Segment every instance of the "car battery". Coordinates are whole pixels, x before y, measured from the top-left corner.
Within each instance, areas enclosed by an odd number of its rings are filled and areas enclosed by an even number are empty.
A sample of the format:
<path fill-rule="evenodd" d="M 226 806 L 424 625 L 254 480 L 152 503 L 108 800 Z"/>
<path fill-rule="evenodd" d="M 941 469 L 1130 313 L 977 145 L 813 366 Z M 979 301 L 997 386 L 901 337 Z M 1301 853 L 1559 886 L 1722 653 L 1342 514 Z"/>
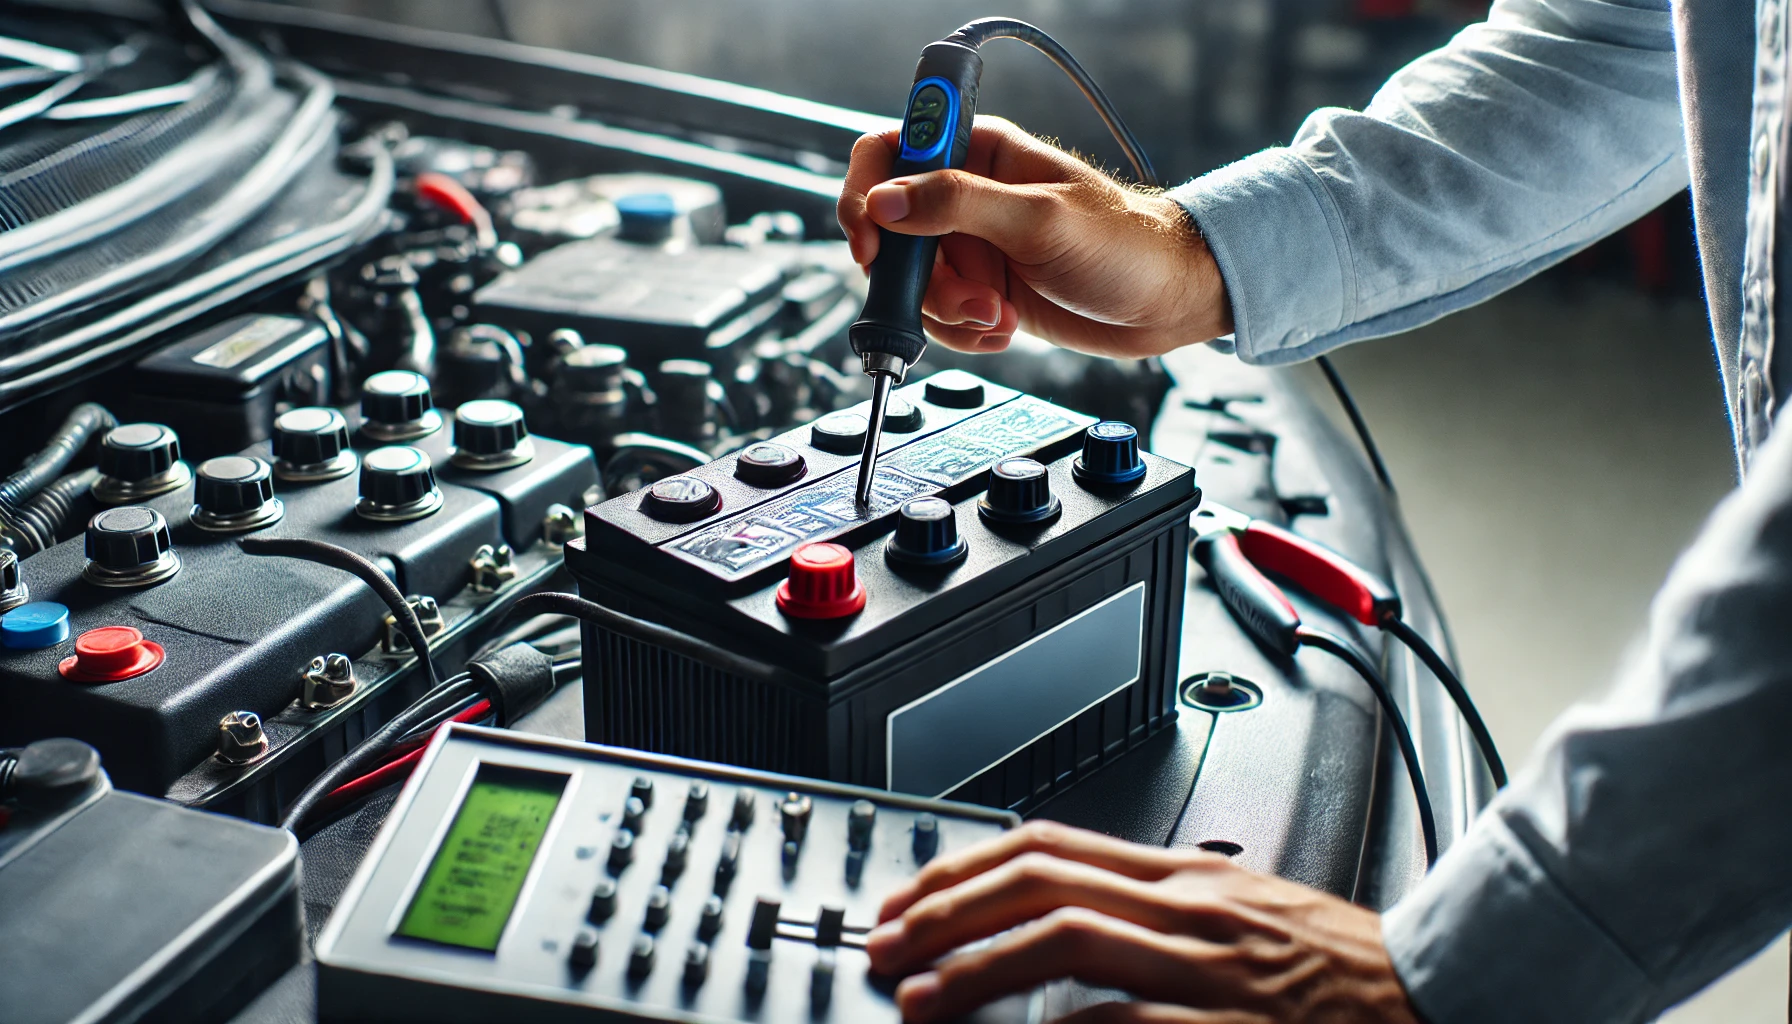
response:
<path fill-rule="evenodd" d="M 860 507 L 854 489 L 867 424 L 863 403 L 586 511 L 586 538 L 568 545 L 566 561 L 584 596 L 627 617 L 584 624 L 586 736 L 597 742 L 1025 810 L 1172 723 L 1190 514 L 1200 501 L 1193 470 L 1139 450 L 1134 428 L 1093 418 L 953 369 L 895 390 L 883 437 L 873 499 Z"/>

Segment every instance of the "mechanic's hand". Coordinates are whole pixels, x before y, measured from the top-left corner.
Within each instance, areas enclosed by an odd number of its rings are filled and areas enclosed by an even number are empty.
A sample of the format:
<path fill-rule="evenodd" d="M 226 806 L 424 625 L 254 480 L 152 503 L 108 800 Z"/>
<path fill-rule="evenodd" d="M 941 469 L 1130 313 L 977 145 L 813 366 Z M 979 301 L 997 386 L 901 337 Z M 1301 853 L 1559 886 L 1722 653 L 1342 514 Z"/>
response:
<path fill-rule="evenodd" d="M 837 211 L 857 262 L 868 267 L 879 249 L 879 225 L 903 234 L 944 236 L 923 307 L 928 333 L 948 346 L 965 351 L 1000 351 L 1019 328 L 1071 349 L 1110 357 L 1141 358 L 1231 332 L 1231 313 L 1217 265 L 1183 209 L 1167 197 L 1129 189 L 1089 165 L 998 118 L 977 117 L 965 169 L 936 171 L 887 181 L 896 151 L 898 131 L 862 137 L 855 146 Z"/>
<path fill-rule="evenodd" d="M 906 1020 L 920 1022 L 954 1018 L 994 999 L 1064 977 L 1128 991 L 1145 1002 L 1100 1004 L 1062 1019 L 1077 1024 L 1124 1022 L 1159 1024 L 1418 1024 L 1381 941 L 1379 917 L 1373 912 L 1304 886 L 1239 868 L 1219 854 L 1142 846 L 1048 822 L 1034 821 L 986 843 L 934 860 L 907 886 L 890 895 L 866 944 L 874 970 L 891 975 L 921 968 L 960 946 L 1014 929 L 986 946 L 957 954 L 901 983 L 895 995 Z"/>

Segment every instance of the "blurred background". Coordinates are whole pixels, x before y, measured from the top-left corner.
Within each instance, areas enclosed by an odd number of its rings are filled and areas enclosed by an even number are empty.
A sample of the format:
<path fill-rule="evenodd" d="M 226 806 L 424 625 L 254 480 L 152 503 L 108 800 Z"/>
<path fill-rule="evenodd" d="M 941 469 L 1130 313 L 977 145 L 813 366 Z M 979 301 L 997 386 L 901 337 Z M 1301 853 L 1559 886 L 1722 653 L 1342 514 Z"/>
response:
<path fill-rule="evenodd" d="M 1690 208 L 1683 195 L 1606 242 L 1492 302 L 1403 336 L 1356 346 L 1338 356 L 1398 481 L 1407 519 L 1453 623 L 1464 673 L 1509 761 L 1521 762 L 1562 707 L 1603 689 L 1675 555 L 1733 482 L 1734 464 L 1692 246 Z M 1309 110 L 1326 105 L 1361 107 L 1390 72 L 1486 13 L 1474 0 L 1036 0 L 909 0 L 904 4 L 814 0 L 310 0 L 309 6 L 419 26 L 579 51 L 756 86 L 836 105 L 897 117 L 920 47 L 974 17 L 1003 13 L 1036 22 L 1067 43 L 1116 101 L 1167 181 L 1181 181 L 1290 136 Z M 991 46 L 979 106 L 1114 168 L 1125 163 L 1093 112 L 1060 72 L 1022 46 Z M 1765 1024 L 1787 1021 L 1787 947 L 1776 946 L 1666 1019 L 1676 1024 Z"/>

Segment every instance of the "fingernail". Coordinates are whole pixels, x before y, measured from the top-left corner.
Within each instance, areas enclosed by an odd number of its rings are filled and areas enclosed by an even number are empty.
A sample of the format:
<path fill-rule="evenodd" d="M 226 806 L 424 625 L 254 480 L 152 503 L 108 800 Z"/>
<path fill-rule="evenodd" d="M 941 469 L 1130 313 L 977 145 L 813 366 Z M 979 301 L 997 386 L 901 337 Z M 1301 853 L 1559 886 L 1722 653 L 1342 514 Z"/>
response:
<path fill-rule="evenodd" d="M 994 327 L 1000 322 L 1001 308 L 998 301 L 987 299 L 969 299 L 961 304 L 959 312 L 966 322 L 985 327 Z"/>
<path fill-rule="evenodd" d="M 874 961 L 887 962 L 898 955 L 906 941 L 906 925 L 902 918 L 898 918 L 876 926 L 866 937 L 866 951 Z"/>
<path fill-rule="evenodd" d="M 896 995 L 897 1002 L 905 1017 L 926 1019 L 931 1016 L 939 1000 L 940 981 L 937 972 L 928 972 L 911 976 L 899 984 Z"/>
<path fill-rule="evenodd" d="M 885 223 L 899 221 L 907 217 L 911 211 L 907 189 L 898 183 L 886 183 L 871 190 L 867 197 L 867 208 L 873 219 Z"/>

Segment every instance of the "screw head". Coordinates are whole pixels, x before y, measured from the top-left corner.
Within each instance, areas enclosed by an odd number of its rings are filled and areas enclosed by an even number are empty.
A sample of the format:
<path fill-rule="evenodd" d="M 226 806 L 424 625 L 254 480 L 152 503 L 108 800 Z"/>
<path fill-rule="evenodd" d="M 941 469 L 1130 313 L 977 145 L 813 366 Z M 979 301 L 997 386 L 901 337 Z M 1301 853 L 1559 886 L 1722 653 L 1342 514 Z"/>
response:
<path fill-rule="evenodd" d="M 572 539 L 583 536 L 584 530 L 582 519 L 571 507 L 561 504 L 553 504 L 548 507 L 543 522 L 543 533 L 544 541 L 549 547 L 562 548 Z"/>
<path fill-rule="evenodd" d="M 511 580 L 515 579 L 518 573 L 513 550 L 506 544 L 495 545 L 485 544 L 477 549 L 469 563 L 472 571 L 471 585 L 475 591 L 486 593 L 494 592 Z"/>
<path fill-rule="evenodd" d="M 251 711 L 238 711 L 229 712 L 220 720 L 217 744 L 217 757 L 222 761 L 232 764 L 244 764 L 259 758 L 269 750 L 269 743 L 259 715 Z"/>
<path fill-rule="evenodd" d="M 323 709 L 339 704 L 353 694 L 358 685 L 353 669 L 353 663 L 347 656 L 337 653 L 313 657 L 303 674 L 302 704 L 309 709 Z"/>

